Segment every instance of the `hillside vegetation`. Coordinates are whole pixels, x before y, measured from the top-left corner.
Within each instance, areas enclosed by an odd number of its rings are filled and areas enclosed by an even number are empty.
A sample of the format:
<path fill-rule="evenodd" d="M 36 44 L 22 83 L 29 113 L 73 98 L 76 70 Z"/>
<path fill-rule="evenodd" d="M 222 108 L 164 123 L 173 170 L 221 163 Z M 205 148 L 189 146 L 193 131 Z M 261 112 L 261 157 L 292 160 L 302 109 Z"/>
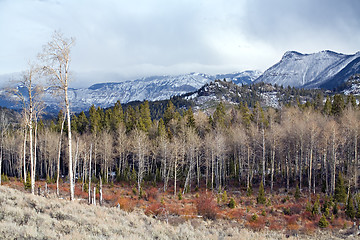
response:
<path fill-rule="evenodd" d="M 128 213 L 116 207 L 103 207 L 84 204 L 80 201 L 75 201 L 71 202 L 63 199 L 49 198 L 29 194 L 4 186 L 0 186 L 0 238 L 5 239 L 259 239 L 285 239 L 287 236 L 280 232 L 270 231 L 254 232 L 239 227 L 237 223 L 226 221 L 206 221 L 195 219 L 187 221 L 177 226 L 173 226 L 164 222 L 159 221 L 145 215 L 140 211 Z M 315 235 L 304 235 L 298 236 L 302 239 L 329 239 L 330 237 L 329 232 L 319 232 Z M 299 238 L 291 236 L 286 239 L 297 239 Z M 341 239 L 332 236 L 331 239 Z M 354 239 L 350 237 L 347 239 Z"/>

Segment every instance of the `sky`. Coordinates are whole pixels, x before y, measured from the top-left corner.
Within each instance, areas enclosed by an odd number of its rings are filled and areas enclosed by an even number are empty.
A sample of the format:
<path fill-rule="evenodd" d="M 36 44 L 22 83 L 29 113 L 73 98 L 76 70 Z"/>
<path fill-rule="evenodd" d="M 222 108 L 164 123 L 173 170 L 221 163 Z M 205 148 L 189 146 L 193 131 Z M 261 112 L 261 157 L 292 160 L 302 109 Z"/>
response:
<path fill-rule="evenodd" d="M 173 75 L 197 72 L 211 74 L 237 72 L 247 70 L 265 70 L 280 60 L 284 52 L 291 50 L 308 53 L 330 50 L 347 54 L 353 54 L 360 50 L 360 1 L 356 0 L 203 0 L 20 0 L 0 0 L 0 75 L 4 76 L 25 70 L 29 61 L 36 61 L 38 53 L 42 51 L 42 46 L 48 42 L 55 30 L 60 31 L 67 37 L 74 37 L 77 41 L 71 52 L 72 61 L 70 69 L 74 72 L 74 86 L 88 85 L 95 82 L 120 81 L 155 75 Z"/>

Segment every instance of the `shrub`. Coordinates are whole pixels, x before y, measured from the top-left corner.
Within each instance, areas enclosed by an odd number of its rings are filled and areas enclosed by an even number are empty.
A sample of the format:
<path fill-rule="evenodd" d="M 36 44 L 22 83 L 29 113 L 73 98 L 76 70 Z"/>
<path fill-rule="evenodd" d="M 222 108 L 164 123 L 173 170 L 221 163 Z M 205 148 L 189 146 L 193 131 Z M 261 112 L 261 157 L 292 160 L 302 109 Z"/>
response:
<path fill-rule="evenodd" d="M 271 206 L 271 199 L 267 199 L 266 206 L 267 207 Z"/>
<path fill-rule="evenodd" d="M 300 191 L 298 186 L 297 184 L 296 189 L 294 194 L 294 198 L 296 199 L 297 202 L 300 198 Z"/>
<path fill-rule="evenodd" d="M 135 201 L 128 198 L 118 198 L 116 202 L 115 201 L 115 205 L 119 204 L 120 205 L 120 209 L 124 210 L 125 211 L 130 212 L 134 210 L 135 206 Z"/>
<path fill-rule="evenodd" d="M 228 199 L 226 189 L 223 193 L 221 198 L 223 203 L 227 203 Z"/>
<path fill-rule="evenodd" d="M 149 216 L 149 215 L 153 215 L 157 216 L 163 213 L 164 209 L 164 205 L 161 203 L 156 203 L 149 205 L 146 209 L 144 213 Z"/>
<path fill-rule="evenodd" d="M 260 231 L 264 229 L 265 227 L 265 222 L 264 218 L 258 218 L 254 221 L 253 222 L 250 218 L 250 221 L 245 224 L 245 226 L 255 231 Z"/>
<path fill-rule="evenodd" d="M 299 204 L 294 204 L 289 207 L 292 214 L 300 214 L 302 210 L 302 206 Z"/>
<path fill-rule="evenodd" d="M 216 203 L 211 195 L 206 193 L 202 195 L 195 201 L 197 211 L 199 215 L 203 216 L 204 219 L 210 219 L 215 220 L 217 216 L 217 207 Z"/>
<path fill-rule="evenodd" d="M 180 189 L 178 195 L 178 200 L 182 200 L 183 199 L 182 194 Z"/>
<path fill-rule="evenodd" d="M 154 187 L 153 187 L 149 189 L 147 193 L 147 196 L 149 200 L 156 200 L 158 196 L 158 189 Z"/>
<path fill-rule="evenodd" d="M 312 212 L 312 207 L 309 201 L 307 201 L 306 206 L 306 211 L 311 212 Z"/>
<path fill-rule="evenodd" d="M 137 191 L 136 187 L 134 187 L 133 186 L 132 191 L 135 196 L 137 195 Z"/>
<path fill-rule="evenodd" d="M 236 203 L 234 199 L 234 198 L 231 197 L 229 203 L 229 205 L 228 206 L 232 209 L 236 207 Z"/>
<path fill-rule="evenodd" d="M 251 196 L 253 192 L 252 186 L 251 183 L 247 189 L 247 196 Z"/>
<path fill-rule="evenodd" d="M 261 182 L 260 184 L 259 191 L 257 199 L 257 203 L 260 204 L 264 204 L 266 203 L 266 199 L 265 194 L 263 183 Z"/>
<path fill-rule="evenodd" d="M 140 187 L 139 196 L 139 198 L 145 198 L 146 196 L 146 192 L 142 189 L 144 188 Z"/>
<path fill-rule="evenodd" d="M 285 219 L 287 223 L 287 225 L 296 225 L 299 217 L 299 215 L 294 215 L 290 216 L 285 216 Z"/>
<path fill-rule="evenodd" d="M 290 208 L 283 208 L 283 213 L 286 215 L 292 215 Z"/>
<path fill-rule="evenodd" d="M 258 216 L 255 212 L 251 217 L 251 221 L 256 221 L 258 218 Z"/>
<path fill-rule="evenodd" d="M 325 215 L 323 215 L 320 219 L 318 223 L 318 225 L 320 228 L 324 228 L 328 227 L 329 223 L 326 219 Z"/>
<path fill-rule="evenodd" d="M 3 173 L 1 177 L 3 183 L 4 182 L 8 182 L 9 181 L 8 176 Z"/>
<path fill-rule="evenodd" d="M 26 184 L 24 181 L 24 186 L 25 190 L 29 190 L 31 187 L 31 181 L 30 174 L 28 171 L 26 179 Z"/>
<path fill-rule="evenodd" d="M 88 184 L 85 180 L 83 188 L 84 190 L 84 192 L 88 193 Z"/>
<path fill-rule="evenodd" d="M 264 210 L 263 209 L 261 215 L 265 217 L 266 215 L 266 211 Z"/>
<path fill-rule="evenodd" d="M 313 216 L 317 215 L 321 212 L 319 210 L 320 208 L 319 197 L 318 197 L 314 204 L 311 212 Z"/>
<path fill-rule="evenodd" d="M 336 215 L 338 214 L 338 206 L 337 202 L 335 202 L 333 208 L 333 214 Z"/>

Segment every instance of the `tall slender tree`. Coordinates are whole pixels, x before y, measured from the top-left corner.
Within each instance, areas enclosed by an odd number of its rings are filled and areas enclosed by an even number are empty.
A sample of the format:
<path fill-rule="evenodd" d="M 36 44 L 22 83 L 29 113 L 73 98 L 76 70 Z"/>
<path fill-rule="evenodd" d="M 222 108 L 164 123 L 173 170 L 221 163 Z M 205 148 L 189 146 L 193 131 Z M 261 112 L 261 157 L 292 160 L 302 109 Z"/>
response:
<path fill-rule="evenodd" d="M 75 45 L 75 40 L 72 38 L 65 38 L 61 32 L 55 32 L 52 37 L 51 41 L 43 47 L 43 52 L 39 55 L 40 59 L 44 62 L 43 71 L 46 76 L 49 77 L 49 81 L 52 85 L 54 87 L 61 91 L 62 91 L 65 103 L 68 131 L 67 129 L 68 137 L 68 166 L 69 170 L 68 170 L 70 185 L 70 201 L 74 200 L 73 168 L 72 153 L 72 146 L 71 125 L 70 104 L 68 95 L 68 91 L 70 78 L 70 71 L 69 71 L 71 60 L 71 48 Z"/>

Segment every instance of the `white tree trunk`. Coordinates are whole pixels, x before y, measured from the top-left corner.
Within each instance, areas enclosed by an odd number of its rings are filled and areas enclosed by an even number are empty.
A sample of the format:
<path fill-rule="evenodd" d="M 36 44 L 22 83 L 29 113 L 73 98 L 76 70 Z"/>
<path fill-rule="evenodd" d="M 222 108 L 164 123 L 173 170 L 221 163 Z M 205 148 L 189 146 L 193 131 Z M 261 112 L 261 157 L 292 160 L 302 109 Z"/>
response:
<path fill-rule="evenodd" d="M 25 185 L 27 181 L 26 177 L 27 179 L 26 163 L 26 148 L 27 132 L 27 126 L 25 126 L 24 131 L 24 135 L 23 150 L 23 173 L 24 181 Z"/>
<path fill-rule="evenodd" d="M 91 203 L 91 176 L 92 174 L 91 169 L 92 153 L 92 144 L 91 144 L 90 148 L 89 165 L 89 177 L 88 192 L 88 201 L 90 205 Z"/>
<path fill-rule="evenodd" d="M 100 186 L 99 191 L 99 203 L 101 207 L 103 203 L 103 199 L 102 184 L 102 177 L 100 174 L 100 183 L 99 188 Z"/>
<path fill-rule="evenodd" d="M 71 127 L 70 108 L 69 104 L 68 95 L 68 88 L 66 83 L 65 90 L 65 102 L 67 118 L 68 130 L 68 144 L 69 164 L 69 173 L 70 191 L 70 201 L 73 201 L 74 199 L 74 192 L 73 171 L 72 152 L 72 144 Z"/>
<path fill-rule="evenodd" d="M 60 162 L 61 152 L 62 138 L 64 125 L 66 118 L 66 111 L 64 114 L 64 118 L 62 122 L 60 134 L 59 140 L 58 151 L 57 168 L 57 187 L 56 191 L 58 197 L 59 195 L 59 187 L 60 171 Z"/>

